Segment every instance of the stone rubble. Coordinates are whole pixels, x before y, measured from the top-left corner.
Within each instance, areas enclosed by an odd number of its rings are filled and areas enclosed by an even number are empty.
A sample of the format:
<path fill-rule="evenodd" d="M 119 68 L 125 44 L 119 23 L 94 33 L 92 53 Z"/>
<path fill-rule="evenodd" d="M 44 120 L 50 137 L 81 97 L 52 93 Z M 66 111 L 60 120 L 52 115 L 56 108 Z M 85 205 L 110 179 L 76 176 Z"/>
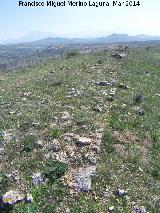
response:
<path fill-rule="evenodd" d="M 115 82 L 113 81 L 101 81 L 99 82 L 95 82 L 96 85 L 103 86 L 115 86 Z"/>
<path fill-rule="evenodd" d="M 147 213 L 147 211 L 145 207 L 139 207 L 141 208 L 137 207 L 135 207 L 132 209 L 132 213 Z"/>
<path fill-rule="evenodd" d="M 119 189 L 116 191 L 116 195 L 121 196 L 119 197 L 123 196 L 126 196 L 127 195 L 127 191 Z"/>
<path fill-rule="evenodd" d="M 18 181 L 20 179 L 19 174 L 19 173 L 20 172 L 16 171 L 11 172 L 13 173 L 6 175 L 14 181 Z"/>
<path fill-rule="evenodd" d="M 40 172 L 36 173 L 35 172 L 32 176 L 32 181 L 33 185 L 39 185 L 45 183 L 45 179 L 44 178 Z"/>
<path fill-rule="evenodd" d="M 5 204 L 11 204 L 9 205 L 14 204 L 18 201 L 22 201 L 24 199 L 24 195 L 19 193 L 19 192 L 11 190 L 7 192 L 3 195 L 2 199 Z"/>
<path fill-rule="evenodd" d="M 92 142 L 93 141 L 89 138 L 83 137 L 81 137 L 78 135 L 74 138 L 76 143 L 78 146 L 87 146 L 91 144 Z"/>
<path fill-rule="evenodd" d="M 112 88 L 109 92 L 110 97 L 111 96 L 114 96 L 116 93 L 116 88 Z"/>
<path fill-rule="evenodd" d="M 128 89 L 128 86 L 126 84 L 122 83 L 120 83 L 119 86 L 119 88 L 124 90 Z"/>

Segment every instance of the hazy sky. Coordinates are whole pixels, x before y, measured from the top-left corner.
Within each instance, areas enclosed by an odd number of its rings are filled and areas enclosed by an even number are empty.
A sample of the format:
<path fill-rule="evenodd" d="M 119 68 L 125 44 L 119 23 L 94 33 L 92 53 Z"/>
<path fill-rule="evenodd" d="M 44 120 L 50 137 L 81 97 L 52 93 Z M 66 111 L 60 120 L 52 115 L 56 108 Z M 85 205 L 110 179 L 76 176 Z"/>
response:
<path fill-rule="evenodd" d="M 32 31 L 42 31 L 51 32 L 62 35 L 73 36 L 95 36 L 100 35 L 104 36 L 113 33 L 127 33 L 133 35 L 137 34 L 141 34 L 160 35 L 160 0 L 140 0 L 141 6 L 137 7 L 101 7 L 97 8 L 93 7 L 74 7 L 72 8 L 68 6 L 64 7 L 43 7 L 39 8 L 33 7 L 28 7 L 26 8 L 18 6 L 18 0 L 0 0 L 0 24 L 1 28 L 0 35 L 0 40 L 5 40 L 11 38 L 16 38 L 21 37 L 28 33 Z M 37 0 L 46 2 L 48 0 Z M 112 3 L 112 0 L 107 0 L 111 3 Z"/>

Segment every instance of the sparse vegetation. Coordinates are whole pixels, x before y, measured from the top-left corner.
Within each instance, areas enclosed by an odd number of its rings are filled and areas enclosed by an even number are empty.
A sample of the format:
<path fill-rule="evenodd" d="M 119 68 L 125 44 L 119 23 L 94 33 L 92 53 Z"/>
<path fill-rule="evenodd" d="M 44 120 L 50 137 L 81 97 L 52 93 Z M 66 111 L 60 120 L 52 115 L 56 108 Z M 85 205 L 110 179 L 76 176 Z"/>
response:
<path fill-rule="evenodd" d="M 72 50 L 74 51 L 70 51 L 66 53 L 66 58 L 68 59 L 79 55 L 79 52 L 76 50 Z"/>
<path fill-rule="evenodd" d="M 11 72 L 0 72 L 1 85 L 0 98 L 1 103 L 0 130 L 0 195 L 3 196 L 7 191 L 15 190 L 23 194 L 31 193 L 34 200 L 30 203 L 20 202 L 13 205 L 11 212 L 16 213 L 46 213 L 56 213 L 60 212 L 83 213 L 87 212 L 104 213 L 109 212 L 109 207 L 115 207 L 113 212 L 122 213 L 131 213 L 136 207 L 138 213 L 144 207 L 148 213 L 159 212 L 160 197 L 159 193 L 160 179 L 160 125 L 159 102 L 160 74 L 159 59 L 160 43 L 147 46 L 143 45 L 139 47 L 129 44 L 125 55 L 119 61 L 111 57 L 112 50 L 102 51 L 80 54 L 71 53 L 68 60 L 64 58 L 53 59 L 41 64 L 31 66 Z M 36 185 L 32 183 L 33 174 L 38 174 L 45 178 L 44 183 Z M 83 173 L 87 167 L 91 170 L 96 167 L 96 175 L 89 175 L 85 177 Z M 96 82 L 110 82 L 114 80 L 115 84 L 97 85 Z M 83 181 L 89 188 L 91 179 L 91 190 L 83 191 Z M 116 190 L 127 191 L 124 196 L 117 195 Z M 118 86 L 124 84 L 122 89 Z"/>

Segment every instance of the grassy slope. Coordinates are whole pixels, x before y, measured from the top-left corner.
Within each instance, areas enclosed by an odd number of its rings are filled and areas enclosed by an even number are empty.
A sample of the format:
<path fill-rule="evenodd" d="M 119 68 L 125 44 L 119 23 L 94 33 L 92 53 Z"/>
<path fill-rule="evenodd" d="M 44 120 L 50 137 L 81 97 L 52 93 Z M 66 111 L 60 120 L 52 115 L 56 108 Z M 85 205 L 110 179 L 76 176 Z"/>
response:
<path fill-rule="evenodd" d="M 159 93 L 160 83 L 159 53 L 153 49 L 138 48 L 136 49 L 131 49 L 125 59 L 118 61 L 111 58 L 109 52 L 95 53 L 79 56 L 66 60 L 55 60 L 40 66 L 31 67 L 21 70 L 5 74 L 1 74 L 1 88 L 0 96 L 1 106 L 0 127 L 1 131 L 12 129 L 18 142 L 15 142 L 15 138 L 8 143 L 4 143 L 5 154 L 1 160 L 0 165 L 1 170 L 6 173 L 16 170 L 20 171 L 21 183 L 18 187 L 14 182 L 1 182 L 1 193 L 5 193 L 7 190 L 19 188 L 20 191 L 32 192 L 35 202 L 31 205 L 16 204 L 13 212 L 18 212 L 21 208 L 25 213 L 28 207 L 32 209 L 31 212 L 35 209 L 39 212 L 67 212 L 67 207 L 72 212 L 107 212 L 109 206 L 115 205 L 115 212 L 130 212 L 134 206 L 145 206 L 149 212 L 158 212 L 160 200 L 159 192 L 160 186 L 160 168 L 159 164 L 160 160 L 160 138 L 159 125 L 160 119 L 159 108 L 159 96 L 154 95 Z M 35 132 L 36 140 L 48 135 L 53 131 L 53 122 L 61 135 L 67 132 L 72 132 L 80 135 L 89 136 L 89 134 L 99 128 L 104 128 L 101 148 L 100 159 L 97 166 L 97 176 L 93 178 L 93 192 L 85 194 L 84 193 L 72 194 L 58 181 L 44 186 L 36 187 L 32 186 L 30 178 L 32 174 L 38 170 L 44 170 L 46 163 L 45 156 L 49 151 L 45 149 L 32 149 L 28 154 L 20 152 L 26 141 L 32 140 L 29 135 L 29 132 Z M 101 90 L 109 90 L 110 87 L 100 87 L 90 81 L 110 80 L 115 78 L 117 91 L 113 102 L 109 103 Z M 72 126 L 65 127 L 59 122 L 61 113 L 65 111 L 69 112 L 73 117 Z M 116 197 L 114 191 L 118 189 L 124 189 L 128 191 L 128 196 L 123 198 Z M 65 97 L 72 87 L 80 91 L 80 95 L 74 98 Z M 141 103 L 133 103 L 133 97 L 137 94 L 142 94 L 144 98 Z M 141 107 L 145 112 L 144 116 L 137 115 L 134 109 L 135 105 Z M 123 82 L 130 88 L 126 90 L 119 89 L 118 85 Z M 93 107 L 98 105 L 103 109 L 103 112 L 99 113 L 93 111 Z M 72 163 L 72 167 L 83 165 L 85 161 L 81 160 L 80 161 Z M 96 66 L 92 67 L 100 58 L 103 63 Z M 25 99 L 23 93 L 30 92 L 33 93 Z M 57 81 L 63 81 L 62 85 L 56 85 Z M 37 127 L 33 127 L 32 123 L 38 123 Z M 150 75 L 145 75 L 144 71 L 148 71 Z M 85 128 L 81 127 L 86 124 Z"/>

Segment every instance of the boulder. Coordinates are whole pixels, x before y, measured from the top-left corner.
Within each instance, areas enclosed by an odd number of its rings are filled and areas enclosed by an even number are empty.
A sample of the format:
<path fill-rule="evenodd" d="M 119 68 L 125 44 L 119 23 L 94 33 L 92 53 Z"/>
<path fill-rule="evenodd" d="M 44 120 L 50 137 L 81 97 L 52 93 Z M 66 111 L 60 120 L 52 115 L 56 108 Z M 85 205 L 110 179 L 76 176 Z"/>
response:
<path fill-rule="evenodd" d="M 122 59 L 123 58 L 121 54 L 115 53 L 116 54 L 112 54 L 111 57 L 117 59 Z"/>
<path fill-rule="evenodd" d="M 91 144 L 92 142 L 93 141 L 89 138 L 84 137 L 80 137 L 78 134 L 75 138 L 76 142 L 77 145 L 80 146 L 87 146 Z"/>
<path fill-rule="evenodd" d="M 120 85 L 119 83 L 119 88 L 124 90 L 128 89 L 128 86 L 126 84 L 122 83 Z"/>
<path fill-rule="evenodd" d="M 101 86 L 114 86 L 115 84 L 115 82 L 113 81 L 99 81 L 101 82 L 97 82 L 94 84 Z"/>
<path fill-rule="evenodd" d="M 2 199 L 4 204 L 10 204 L 10 205 L 14 204 L 19 201 L 22 201 L 24 199 L 24 195 L 23 195 L 16 191 L 11 190 L 7 192 L 3 195 Z"/>
<path fill-rule="evenodd" d="M 33 174 L 32 177 L 32 181 L 33 185 L 39 185 L 44 183 L 45 182 L 44 178 L 40 172 Z"/>
<path fill-rule="evenodd" d="M 91 186 L 91 177 L 95 175 L 96 173 L 96 167 L 94 166 L 90 166 L 92 167 L 82 168 L 80 169 L 76 177 L 77 184 L 76 188 L 81 191 L 86 192 L 87 192 L 91 191 L 92 187 Z"/>

